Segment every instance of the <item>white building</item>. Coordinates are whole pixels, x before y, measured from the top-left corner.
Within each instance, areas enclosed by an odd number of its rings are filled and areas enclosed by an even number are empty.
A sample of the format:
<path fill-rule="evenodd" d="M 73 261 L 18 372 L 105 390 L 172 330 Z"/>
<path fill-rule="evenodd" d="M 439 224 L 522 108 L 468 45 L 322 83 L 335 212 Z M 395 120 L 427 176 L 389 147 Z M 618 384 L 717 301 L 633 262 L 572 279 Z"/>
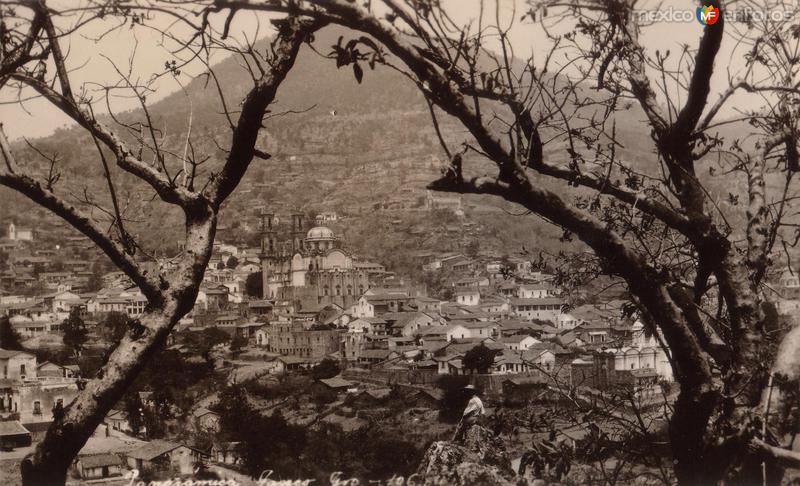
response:
<path fill-rule="evenodd" d="M 551 297 L 545 298 L 523 298 L 511 299 L 510 304 L 511 314 L 517 317 L 529 320 L 535 319 L 549 321 L 555 324 L 560 314 L 564 302 L 561 298 Z"/>
<path fill-rule="evenodd" d="M 526 351 L 533 346 L 542 342 L 529 335 L 518 334 L 516 335 L 508 336 L 500 338 L 500 342 L 507 346 L 510 349 L 514 351 Z"/>
<path fill-rule="evenodd" d="M 32 229 L 28 228 L 24 228 L 16 226 L 12 221 L 8 227 L 8 231 L 7 236 L 9 240 L 14 241 L 32 241 L 34 238 L 34 233 Z"/>
<path fill-rule="evenodd" d="M 633 325 L 633 337 L 631 346 L 607 350 L 615 354 L 615 371 L 629 370 L 653 369 L 660 378 L 670 382 L 674 380 L 673 371 L 666 353 L 654 335 L 646 336 L 643 324 L 637 320 Z"/>
<path fill-rule="evenodd" d="M 474 306 L 472 305 L 479 305 L 481 300 L 480 296 L 480 292 L 474 288 L 469 289 L 465 289 L 456 291 L 456 301 L 458 304 Z"/>
<path fill-rule="evenodd" d="M 448 325 L 444 326 L 430 326 L 422 328 L 418 331 L 418 335 L 424 340 L 425 338 L 444 339 L 449 342 L 455 339 L 464 339 L 473 337 L 471 331 L 463 325 Z"/>
<path fill-rule="evenodd" d="M 538 284 L 524 284 L 519 286 L 517 290 L 517 297 L 521 299 L 541 299 L 555 296 L 555 290 L 552 285 L 545 283 L 540 283 Z"/>

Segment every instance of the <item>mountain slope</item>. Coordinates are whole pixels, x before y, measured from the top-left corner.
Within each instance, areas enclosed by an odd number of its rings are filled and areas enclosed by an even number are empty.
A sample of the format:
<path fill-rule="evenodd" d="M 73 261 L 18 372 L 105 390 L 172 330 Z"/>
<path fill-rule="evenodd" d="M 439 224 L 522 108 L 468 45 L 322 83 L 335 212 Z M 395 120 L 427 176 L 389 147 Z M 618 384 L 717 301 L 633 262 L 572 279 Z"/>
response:
<path fill-rule="evenodd" d="M 439 219 L 443 214 L 424 210 L 425 185 L 436 178 L 444 161 L 423 99 L 411 81 L 387 67 L 366 72 L 362 84 L 357 83 L 349 66 L 336 70 L 335 62 L 304 46 L 295 66 L 280 89 L 259 141 L 259 148 L 272 154 L 270 161 L 255 160 L 239 188 L 227 202 L 221 218 L 221 226 L 255 229 L 258 212 L 264 208 L 283 216 L 297 209 L 312 214 L 328 208 L 351 217 L 340 229 L 356 251 L 388 261 L 407 249 L 459 250 L 469 240 L 480 239 L 485 250 L 512 251 L 522 247 L 561 250 L 560 231 L 531 215 L 517 216 L 519 209 L 490 197 L 464 197 L 467 219 L 478 225 L 454 231 Z M 201 171 L 207 176 L 223 162 L 230 135 L 215 86 L 204 76 L 187 83 L 190 102 L 180 90 L 151 105 L 150 113 L 163 134 L 165 145 L 178 154 L 182 153 L 190 109 L 193 117 L 192 140 L 197 158 L 208 158 Z M 41 150 L 60 153 L 62 181 L 79 181 L 76 186 L 59 183 L 63 192 L 81 194 L 85 188 L 98 202 L 107 204 L 105 183 L 94 145 L 84 132 L 74 127 L 35 142 Z M 114 169 L 113 178 L 124 200 L 132 230 L 155 248 L 169 249 L 182 234 L 180 212 L 151 204 L 152 193 L 138 181 Z M 639 169 L 655 175 L 659 170 L 640 110 L 634 104 L 617 114 L 617 132 L 624 145 L 618 154 Z M 251 84 L 250 76 L 235 58 L 227 58 L 215 66 L 229 108 L 234 111 Z M 0 187 L 0 198 L 11 203 L 0 208 L 0 218 L 30 214 L 29 222 L 44 228 L 49 217 L 22 197 Z M 327 54 L 340 35 L 350 36 L 339 28 L 328 28 L 316 35 L 315 50 Z M 444 116 L 441 121 L 446 138 L 455 146 L 469 138 L 464 128 Z M 43 172 L 50 170 L 23 146 L 20 157 Z M 492 171 L 492 165 L 473 156 L 467 163 L 472 171 Z M 550 146 L 546 152 L 557 164 L 565 151 Z M 121 119 L 132 121 L 141 118 L 141 111 L 118 114 Z M 169 163 L 173 175 L 181 165 L 176 158 Z M 563 184 L 544 182 L 558 191 L 566 190 Z M 229 237 L 236 239 L 253 232 L 240 231 Z M 590 86 L 583 93 L 593 97 Z"/>

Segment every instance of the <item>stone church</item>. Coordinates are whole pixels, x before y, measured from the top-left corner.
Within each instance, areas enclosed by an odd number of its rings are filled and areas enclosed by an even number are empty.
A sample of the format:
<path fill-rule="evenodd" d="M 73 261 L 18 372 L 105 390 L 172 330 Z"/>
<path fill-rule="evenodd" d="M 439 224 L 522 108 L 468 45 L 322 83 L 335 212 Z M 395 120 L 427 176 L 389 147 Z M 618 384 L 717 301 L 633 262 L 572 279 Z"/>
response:
<path fill-rule="evenodd" d="M 369 287 L 368 273 L 354 267 L 352 255 L 342 247 L 342 240 L 330 229 L 324 226 L 318 226 L 305 230 L 304 215 L 294 213 L 291 217 L 291 228 L 289 232 L 279 230 L 277 220 L 273 214 L 261 214 L 261 221 L 261 257 L 264 298 L 276 301 L 286 301 L 305 306 L 315 303 L 322 305 L 333 303 L 345 308 L 352 306 Z"/>

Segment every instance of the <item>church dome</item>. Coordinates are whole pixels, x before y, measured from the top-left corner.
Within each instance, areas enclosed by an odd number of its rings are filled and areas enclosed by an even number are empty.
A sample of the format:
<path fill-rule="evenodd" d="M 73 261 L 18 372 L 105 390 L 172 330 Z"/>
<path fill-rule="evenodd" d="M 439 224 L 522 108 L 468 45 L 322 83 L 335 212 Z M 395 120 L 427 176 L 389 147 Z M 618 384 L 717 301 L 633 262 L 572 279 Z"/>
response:
<path fill-rule="evenodd" d="M 323 226 L 319 226 L 313 228 L 308 231 L 307 235 L 307 239 L 312 240 L 335 240 L 335 235 L 333 231 L 327 227 Z"/>

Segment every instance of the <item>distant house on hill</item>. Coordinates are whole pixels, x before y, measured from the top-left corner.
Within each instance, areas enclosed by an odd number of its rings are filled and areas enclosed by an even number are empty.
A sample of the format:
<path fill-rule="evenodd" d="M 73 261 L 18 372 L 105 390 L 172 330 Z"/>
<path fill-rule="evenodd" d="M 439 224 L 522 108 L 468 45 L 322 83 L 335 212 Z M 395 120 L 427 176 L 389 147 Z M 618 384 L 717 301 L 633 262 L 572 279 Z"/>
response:
<path fill-rule="evenodd" d="M 344 392 L 348 389 L 353 387 L 355 385 L 349 381 L 344 379 L 340 376 L 336 376 L 331 378 L 325 379 L 320 379 L 313 385 L 318 388 L 322 388 L 339 392 Z"/>
<path fill-rule="evenodd" d="M 12 221 L 8 227 L 7 238 L 12 241 L 34 241 L 34 231 L 29 228 L 25 228 L 16 226 Z"/>
<path fill-rule="evenodd" d="M 419 329 L 440 324 L 439 319 L 429 314 L 422 312 L 399 312 L 383 314 L 382 318 L 389 324 L 392 336 L 402 336 L 409 337 L 414 335 Z"/>
<path fill-rule="evenodd" d="M 476 288 L 463 288 L 465 289 L 460 289 L 455 292 L 456 302 L 462 305 L 480 305 L 480 291 Z"/>
<path fill-rule="evenodd" d="M 536 376 L 524 377 L 520 376 L 507 379 L 502 383 L 502 387 L 504 399 L 507 404 L 523 405 L 527 403 L 534 395 L 547 389 L 547 381 L 544 377 Z"/>
<path fill-rule="evenodd" d="M 218 432 L 220 427 L 220 415 L 217 413 L 205 408 L 199 408 L 192 413 L 196 430 L 201 431 L 205 431 Z"/>
<path fill-rule="evenodd" d="M 469 329 L 461 325 L 444 325 L 440 326 L 431 326 L 420 328 L 417 333 L 421 338 L 423 342 L 427 339 L 432 339 L 443 338 L 448 342 L 454 339 L 462 339 L 471 337 L 472 335 Z"/>
<path fill-rule="evenodd" d="M 387 349 L 365 349 L 359 353 L 357 364 L 368 368 L 383 362 L 389 358 L 392 352 Z"/>
<path fill-rule="evenodd" d="M 248 302 L 248 310 L 251 316 L 256 316 L 267 315 L 271 313 L 273 308 L 273 304 L 272 301 L 266 300 L 253 300 Z"/>
<path fill-rule="evenodd" d="M 128 467 L 144 472 L 171 471 L 182 475 L 194 473 L 195 464 L 200 461 L 206 456 L 203 452 L 182 444 L 161 440 L 148 442 L 126 453 Z"/>
<path fill-rule="evenodd" d="M 411 397 L 412 403 L 417 407 L 429 408 L 435 410 L 439 408 L 444 398 L 444 392 L 439 389 L 436 388 L 432 389 L 423 389 L 415 393 Z"/>
<path fill-rule="evenodd" d="M 540 341 L 530 335 L 524 334 L 518 334 L 516 335 L 508 336 L 500 338 L 500 342 L 504 344 L 510 349 L 514 351 L 525 351 L 534 345 L 540 343 Z"/>
<path fill-rule="evenodd" d="M 350 400 L 350 404 L 359 407 L 365 407 L 377 404 L 391 395 L 391 388 L 381 388 L 379 389 L 369 389 L 361 391 Z"/>
<path fill-rule="evenodd" d="M 80 370 L 77 365 L 70 365 L 64 366 L 49 362 L 50 361 L 45 361 L 37 366 L 37 374 L 38 378 L 71 378 L 79 376 Z"/>
<path fill-rule="evenodd" d="M 517 290 L 517 297 L 523 299 L 531 299 L 553 297 L 555 296 L 555 288 L 550 283 L 542 282 L 537 284 L 524 284 L 519 286 Z"/>
<path fill-rule="evenodd" d="M 316 215 L 315 219 L 318 224 L 326 222 L 334 222 L 338 220 L 337 212 L 333 211 L 325 211 Z"/>
<path fill-rule="evenodd" d="M 297 356 L 280 356 L 274 361 L 276 362 L 275 373 L 283 373 L 291 371 L 297 371 L 310 368 L 315 363 L 310 359 Z"/>
<path fill-rule="evenodd" d="M 126 432 L 131 432 L 132 430 L 129 423 L 125 412 L 118 410 L 114 410 L 112 409 L 106 416 L 103 422 L 109 427 L 114 430 Z"/>
<path fill-rule="evenodd" d="M 403 311 L 414 300 L 405 293 L 397 292 L 392 292 L 388 293 L 366 293 L 357 301 L 354 307 L 354 317 L 377 317 L 388 312 L 396 312 Z"/>
<path fill-rule="evenodd" d="M 76 467 L 81 478 L 86 481 L 117 477 L 122 476 L 122 461 L 119 456 L 109 453 L 80 456 L 76 462 Z"/>
<path fill-rule="evenodd" d="M 550 343 L 541 343 L 529 347 L 522 355 L 524 361 L 531 367 L 538 371 L 549 372 L 555 368 L 556 358 L 556 351 L 564 351 L 561 347 Z"/>
<path fill-rule="evenodd" d="M 439 299 L 435 299 L 426 297 L 416 297 L 414 302 L 416 306 L 418 311 L 425 312 L 439 312 L 441 308 L 441 302 Z"/>

